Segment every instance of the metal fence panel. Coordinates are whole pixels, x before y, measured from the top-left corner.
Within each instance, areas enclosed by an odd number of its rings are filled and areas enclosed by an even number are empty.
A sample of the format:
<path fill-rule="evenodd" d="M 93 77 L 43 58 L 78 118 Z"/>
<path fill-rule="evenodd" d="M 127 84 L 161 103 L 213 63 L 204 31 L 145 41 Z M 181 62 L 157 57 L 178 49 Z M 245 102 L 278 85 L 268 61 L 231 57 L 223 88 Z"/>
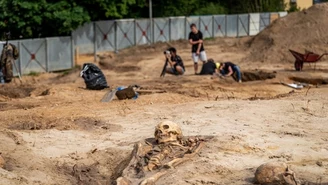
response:
<path fill-rule="evenodd" d="M 129 47 L 135 45 L 135 23 L 134 19 L 127 19 L 125 20 L 118 20 L 116 21 L 117 27 L 116 35 L 117 43 L 116 41 L 117 47 L 115 48 L 120 49 L 121 49 Z"/>
<path fill-rule="evenodd" d="M 148 19 L 139 19 L 135 20 L 135 29 L 136 39 L 135 43 L 138 45 L 141 45 L 151 43 L 152 39 L 151 40 L 152 34 L 151 36 L 150 20 Z"/>
<path fill-rule="evenodd" d="M 200 18 L 199 16 L 195 16 L 193 17 L 186 17 L 185 20 L 185 25 L 186 23 L 185 30 L 185 38 L 188 39 L 190 31 L 191 31 L 190 29 L 190 25 L 193 24 L 195 24 L 199 30 L 200 26 Z"/>
<path fill-rule="evenodd" d="M 163 42 L 169 41 L 170 39 L 169 31 L 170 27 L 170 22 L 169 18 L 155 18 L 154 20 L 153 18 L 154 26 L 154 42 L 162 41 Z"/>
<path fill-rule="evenodd" d="M 74 45 L 79 48 L 79 53 L 83 54 L 87 54 L 94 53 L 94 23 L 87 23 L 80 27 L 76 30 L 72 32 L 72 36 L 74 41 Z"/>
<path fill-rule="evenodd" d="M 238 17 L 238 37 L 241 36 L 248 36 L 249 34 L 249 14 L 239 14 Z"/>
<path fill-rule="evenodd" d="M 213 28 L 214 33 L 214 37 L 225 37 L 226 35 L 226 15 L 216 15 L 214 16 L 213 17 L 214 23 L 213 27 L 214 29 Z"/>
<path fill-rule="evenodd" d="M 171 17 L 170 20 L 170 40 L 174 40 L 185 39 L 185 32 L 186 26 L 185 21 L 185 17 Z"/>
<path fill-rule="evenodd" d="M 261 31 L 270 24 L 270 13 L 260 13 L 260 31 Z"/>
<path fill-rule="evenodd" d="M 215 36 L 213 34 L 213 16 L 200 16 L 200 30 L 202 31 L 204 39 L 205 38 L 207 38 Z"/>
<path fill-rule="evenodd" d="M 260 14 L 258 13 L 251 13 L 249 17 L 249 35 L 252 36 L 253 36 L 259 33 L 260 29 Z"/>
<path fill-rule="evenodd" d="M 96 29 L 96 50 L 101 52 L 104 51 L 114 51 L 115 49 L 115 21 L 98 21 L 95 23 Z"/>
<path fill-rule="evenodd" d="M 279 17 L 283 17 L 287 15 L 289 13 L 285 12 L 278 12 L 279 16 Z"/>
<path fill-rule="evenodd" d="M 34 39 L 32 40 L 20 40 L 20 54 L 21 56 L 20 61 L 22 68 L 22 74 L 28 74 L 32 72 L 47 72 L 47 65 L 46 60 L 47 62 L 46 53 L 46 39 Z M 71 51 L 71 49 L 68 50 Z"/>
<path fill-rule="evenodd" d="M 46 38 L 47 42 L 48 64 L 48 71 L 56 71 L 69 69 L 73 67 L 72 54 L 71 49 L 72 45 L 70 37 L 57 37 L 53 38 Z"/>
<path fill-rule="evenodd" d="M 226 23 L 226 32 L 228 37 L 237 37 L 238 35 L 237 31 L 238 25 L 238 15 L 227 15 L 226 20 L 227 18 Z"/>

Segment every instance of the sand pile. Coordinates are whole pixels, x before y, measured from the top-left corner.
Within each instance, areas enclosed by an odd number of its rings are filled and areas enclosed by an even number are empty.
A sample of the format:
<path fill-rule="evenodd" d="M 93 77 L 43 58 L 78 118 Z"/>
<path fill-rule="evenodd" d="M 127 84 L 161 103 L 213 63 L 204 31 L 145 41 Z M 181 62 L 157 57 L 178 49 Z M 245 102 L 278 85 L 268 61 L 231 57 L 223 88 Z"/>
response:
<path fill-rule="evenodd" d="M 288 50 L 291 49 L 303 53 L 307 50 L 321 55 L 323 53 L 328 51 L 328 3 L 321 3 L 313 6 L 304 11 L 291 13 L 286 16 L 279 19 L 274 22 L 252 39 L 249 43 L 250 51 L 250 55 L 245 58 L 245 60 L 249 61 L 258 62 L 256 61 L 271 63 L 278 63 L 295 62 L 294 58 Z M 328 60 L 327 56 L 321 60 Z"/>

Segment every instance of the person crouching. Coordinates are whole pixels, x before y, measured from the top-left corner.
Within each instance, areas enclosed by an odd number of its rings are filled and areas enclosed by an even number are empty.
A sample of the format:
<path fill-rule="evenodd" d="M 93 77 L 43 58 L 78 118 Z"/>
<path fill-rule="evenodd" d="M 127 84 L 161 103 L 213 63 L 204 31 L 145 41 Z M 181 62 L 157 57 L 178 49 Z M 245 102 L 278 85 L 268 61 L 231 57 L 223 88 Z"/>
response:
<path fill-rule="evenodd" d="M 169 52 L 165 54 L 165 56 L 167 60 L 169 65 L 166 68 L 166 73 L 177 75 L 183 75 L 185 72 L 185 68 L 182 60 L 180 56 L 177 55 L 177 52 L 175 48 L 173 47 L 172 47 L 168 49 Z"/>

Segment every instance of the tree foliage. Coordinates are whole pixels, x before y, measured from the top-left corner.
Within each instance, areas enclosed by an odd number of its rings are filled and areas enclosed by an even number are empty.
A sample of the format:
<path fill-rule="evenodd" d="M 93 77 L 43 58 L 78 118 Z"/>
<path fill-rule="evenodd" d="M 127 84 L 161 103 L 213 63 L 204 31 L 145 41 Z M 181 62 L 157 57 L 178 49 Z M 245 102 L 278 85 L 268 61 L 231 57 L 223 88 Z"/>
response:
<path fill-rule="evenodd" d="M 245 13 L 264 12 L 272 12 L 283 11 L 285 7 L 284 1 L 282 0 L 230 0 L 226 5 L 229 9 L 229 13 L 237 14 L 238 13 Z"/>
<path fill-rule="evenodd" d="M 87 22 L 92 21 L 117 19 L 128 18 L 149 18 L 149 0 L 59 0 L 0 0 L 0 20 L 4 20 L 0 24 L 0 32 L 11 31 L 13 39 L 17 39 L 21 36 L 24 38 L 31 38 L 70 35 L 71 31 Z M 153 17 L 183 16 L 202 15 L 226 14 L 281 11 L 284 9 L 283 0 L 209 0 L 205 1 L 199 0 L 152 0 L 153 4 Z"/>

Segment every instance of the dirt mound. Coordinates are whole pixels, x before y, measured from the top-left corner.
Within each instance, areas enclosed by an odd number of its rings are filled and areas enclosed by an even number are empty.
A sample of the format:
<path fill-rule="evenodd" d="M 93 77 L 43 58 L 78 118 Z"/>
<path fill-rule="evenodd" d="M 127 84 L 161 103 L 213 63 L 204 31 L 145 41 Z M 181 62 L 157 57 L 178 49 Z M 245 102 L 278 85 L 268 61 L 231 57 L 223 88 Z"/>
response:
<path fill-rule="evenodd" d="M 97 150 L 95 149 L 89 153 L 85 156 L 71 156 L 76 159 L 76 164 L 66 164 L 58 165 L 58 172 L 66 175 L 69 180 L 72 184 L 114 184 L 115 179 L 121 175 L 117 173 L 116 168 L 120 166 L 122 162 L 125 158 L 129 156 L 130 151 L 126 150 L 122 150 L 114 148 L 108 148 L 104 150 Z"/>
<path fill-rule="evenodd" d="M 317 4 L 301 12 L 295 12 L 277 20 L 257 35 L 248 43 L 250 48 L 250 54 L 244 59 L 253 62 L 282 63 L 295 61 L 294 57 L 291 54 L 287 49 L 291 49 L 305 54 L 305 50 L 315 52 L 313 53 L 321 54 L 327 51 L 328 35 L 327 28 L 328 30 L 328 3 L 320 3 L 322 4 Z"/>
<path fill-rule="evenodd" d="M 108 60 L 104 59 L 106 60 L 103 60 L 99 61 L 100 66 L 104 69 L 112 70 L 116 72 L 130 72 L 137 71 L 141 70 L 141 68 L 137 66 L 133 65 L 113 65 L 112 63 L 108 62 Z"/>
<path fill-rule="evenodd" d="M 85 117 L 75 118 L 77 119 L 59 118 L 45 119 L 41 116 L 31 116 L 30 118 L 20 119 L 22 117 L 18 116 L 15 122 L 9 125 L 8 128 L 14 130 L 38 130 L 53 129 L 55 128 L 59 130 L 71 130 L 75 129 L 88 130 L 100 129 L 115 132 L 113 131 L 118 131 L 122 129 L 123 128 L 119 125 L 105 123 L 104 121 L 97 119 Z"/>
<path fill-rule="evenodd" d="M 25 103 L 21 104 L 21 103 L 16 104 L 3 102 L 1 103 L 0 104 L 0 111 L 5 111 L 10 110 L 21 109 L 25 110 L 34 108 L 40 106 L 38 105 Z"/>
<path fill-rule="evenodd" d="M 11 84 L 7 84 L 0 88 L 0 95 L 11 98 L 24 98 L 30 96 L 30 93 L 36 88 L 29 85 L 27 85 L 15 86 Z"/>

